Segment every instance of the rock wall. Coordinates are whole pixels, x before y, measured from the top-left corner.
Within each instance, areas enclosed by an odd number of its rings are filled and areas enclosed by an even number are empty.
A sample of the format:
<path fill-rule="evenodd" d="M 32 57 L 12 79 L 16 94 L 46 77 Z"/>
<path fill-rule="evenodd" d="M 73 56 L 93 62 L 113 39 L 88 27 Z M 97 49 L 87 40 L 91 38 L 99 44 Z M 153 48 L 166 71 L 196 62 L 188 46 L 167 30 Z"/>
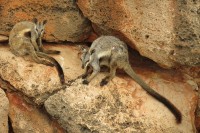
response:
<path fill-rule="evenodd" d="M 68 41 L 77 42 L 82 41 L 88 37 L 91 31 L 91 29 L 90 22 L 85 18 L 77 7 L 75 2 L 72 0 L 65 0 L 67 1 L 59 0 L 54 1 L 50 0 L 33 0 L 29 1 L 25 0 L 11 0 L 7 1 L 1 0 L 0 3 L 0 34 L 8 36 L 10 31 L 14 24 L 21 21 L 27 20 L 31 20 L 35 17 L 41 20 L 48 20 L 48 22 L 46 26 L 46 33 L 44 37 L 45 40 L 51 42 Z"/>
<path fill-rule="evenodd" d="M 100 35 L 103 34 L 110 34 L 115 35 L 127 42 L 131 47 L 137 49 L 141 55 L 145 56 L 153 60 L 163 67 L 176 67 L 179 65 L 187 65 L 192 66 L 199 65 L 200 61 L 200 48 L 199 41 L 200 31 L 199 32 L 200 25 L 200 21 L 199 10 L 200 1 L 185 0 L 181 1 L 182 0 L 177 1 L 171 0 L 164 1 L 158 0 L 145 0 L 141 1 L 135 0 L 120 0 L 116 1 L 110 0 L 98 0 L 94 1 L 86 0 L 78 0 L 77 4 L 85 16 L 92 22 L 95 32 Z"/>

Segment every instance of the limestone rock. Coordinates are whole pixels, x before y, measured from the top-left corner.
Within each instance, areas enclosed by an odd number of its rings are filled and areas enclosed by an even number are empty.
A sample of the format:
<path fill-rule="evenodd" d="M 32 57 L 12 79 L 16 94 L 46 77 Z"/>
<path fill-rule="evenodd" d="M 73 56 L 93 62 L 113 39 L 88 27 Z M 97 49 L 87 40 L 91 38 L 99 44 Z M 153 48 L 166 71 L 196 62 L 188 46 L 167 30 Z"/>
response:
<path fill-rule="evenodd" d="M 1 46 L 0 49 L 1 56 L 0 57 L 0 77 L 4 80 L 11 84 L 14 88 L 30 98 L 32 98 L 34 102 L 38 104 L 42 104 L 46 98 L 54 92 L 63 88 L 60 84 L 57 72 L 55 68 L 40 64 L 38 64 L 31 60 L 28 56 L 22 57 L 17 57 L 13 54 L 10 52 L 8 47 Z M 79 76 L 82 71 L 79 58 L 78 57 L 78 52 L 77 48 L 72 46 L 57 45 L 55 46 L 48 46 L 47 45 L 48 49 L 53 49 L 60 50 L 62 54 L 53 56 L 61 65 L 64 71 L 65 75 L 66 83 L 68 79 L 69 80 L 73 79 Z"/>
<path fill-rule="evenodd" d="M 5 94 L 3 90 L 0 88 L 0 132 L 3 133 L 8 133 L 8 117 L 9 107 L 9 103 L 8 99 Z"/>
<path fill-rule="evenodd" d="M 1 16 L 0 17 L 0 34 L 8 36 L 9 33 L 14 24 L 21 21 L 27 20 L 31 20 L 35 17 L 36 17 L 41 20 L 45 20 L 44 19 L 48 20 L 46 27 L 44 39 L 51 42 L 66 41 L 79 42 L 85 39 L 89 36 L 91 29 L 90 23 L 81 13 L 77 7 L 75 2 L 71 0 L 64 0 L 66 1 L 60 0 L 53 1 L 51 0 L 38 0 L 28 1 L 14 0 L 11 0 L 7 1 L 0 1 Z"/>
<path fill-rule="evenodd" d="M 47 114 L 46 114 L 40 109 L 29 104 L 23 100 L 21 96 L 16 93 L 8 93 L 8 97 L 10 102 L 10 106 L 9 115 L 14 133 L 37 133 L 64 133 L 64 130 L 58 126 L 56 126 L 56 123 L 48 118 Z M 2 133 L 4 133 L 3 131 Z"/>
<path fill-rule="evenodd" d="M 200 21 L 200 8 L 199 10 L 200 1 L 185 1 L 187 0 L 180 1 L 176 1 L 172 0 L 164 1 L 153 0 L 149 1 L 127 0 L 120 0 L 116 1 L 110 0 L 97 0 L 93 1 L 89 0 L 78 0 L 77 3 L 79 7 L 85 16 L 93 23 L 93 27 L 96 33 L 101 34 L 111 34 L 117 36 L 123 40 L 132 47 L 139 51 L 141 55 L 149 58 L 156 62 L 161 66 L 169 68 L 170 67 L 176 67 L 180 65 L 184 65 L 193 66 L 200 64 Z"/>
<path fill-rule="evenodd" d="M 183 114 L 183 122 L 177 126 L 174 115 L 162 104 L 150 96 L 135 82 L 127 76 L 121 73 L 116 76 L 106 87 L 100 87 L 99 83 L 103 77 L 104 73 L 99 74 L 89 85 L 82 85 L 81 79 L 77 79 L 69 88 L 59 91 L 58 93 L 51 96 L 45 101 L 45 107 L 47 111 L 52 117 L 57 119 L 60 124 L 70 133 L 96 132 L 103 133 L 129 133 L 133 132 L 142 133 L 193 133 L 196 131 L 194 123 L 195 116 L 194 113 L 197 106 L 198 97 L 193 90 L 193 86 L 187 83 L 182 74 L 173 70 L 164 70 L 154 65 L 150 65 L 148 60 L 140 60 L 130 59 L 134 62 L 138 62 L 137 67 L 132 67 L 136 72 L 147 83 L 159 93 L 171 101 Z M 144 62 L 146 63 L 139 63 Z"/>

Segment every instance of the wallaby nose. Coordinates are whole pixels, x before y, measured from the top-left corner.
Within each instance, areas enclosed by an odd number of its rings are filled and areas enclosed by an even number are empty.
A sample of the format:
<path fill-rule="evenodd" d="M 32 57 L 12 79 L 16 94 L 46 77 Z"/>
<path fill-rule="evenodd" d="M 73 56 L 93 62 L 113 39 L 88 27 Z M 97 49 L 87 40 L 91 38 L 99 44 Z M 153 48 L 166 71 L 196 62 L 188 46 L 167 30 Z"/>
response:
<path fill-rule="evenodd" d="M 82 65 L 82 69 L 84 69 L 84 65 Z"/>

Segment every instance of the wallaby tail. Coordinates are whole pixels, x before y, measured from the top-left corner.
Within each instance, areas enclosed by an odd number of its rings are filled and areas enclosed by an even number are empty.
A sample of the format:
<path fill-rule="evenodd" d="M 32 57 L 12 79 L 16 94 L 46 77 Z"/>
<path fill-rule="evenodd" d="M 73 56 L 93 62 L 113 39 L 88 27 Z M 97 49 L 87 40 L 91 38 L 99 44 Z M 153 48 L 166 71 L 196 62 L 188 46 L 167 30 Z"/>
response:
<path fill-rule="evenodd" d="M 152 96 L 156 99 L 161 102 L 173 113 L 176 118 L 176 121 L 178 124 L 181 123 L 182 119 L 182 115 L 180 111 L 167 99 L 155 91 L 151 88 L 136 74 L 131 67 L 130 65 L 129 67 L 125 69 L 125 72 L 131 77 L 145 90 Z"/>
<path fill-rule="evenodd" d="M 45 54 L 41 52 L 36 52 L 36 54 L 40 57 L 44 58 L 48 60 L 54 64 L 58 72 L 58 75 L 60 79 L 61 84 L 64 84 L 65 82 L 64 73 L 62 68 L 58 62 L 52 57 Z"/>

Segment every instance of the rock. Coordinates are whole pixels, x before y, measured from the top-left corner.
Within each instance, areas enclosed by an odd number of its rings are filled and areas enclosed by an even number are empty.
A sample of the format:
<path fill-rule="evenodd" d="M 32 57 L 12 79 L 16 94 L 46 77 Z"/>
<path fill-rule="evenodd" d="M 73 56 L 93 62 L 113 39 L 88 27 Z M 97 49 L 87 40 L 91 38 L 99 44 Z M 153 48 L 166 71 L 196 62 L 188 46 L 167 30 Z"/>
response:
<path fill-rule="evenodd" d="M 39 64 L 36 63 L 26 56 L 24 58 L 20 57 L 16 57 L 15 55 L 10 52 L 7 46 L 1 46 L 0 49 L 1 56 L 0 57 L 0 77 L 4 80 L 11 84 L 16 90 L 21 92 L 25 95 L 32 99 L 35 103 L 40 104 L 42 104 L 46 99 L 46 98 L 54 92 L 63 88 L 60 84 L 57 72 L 55 68 L 56 67 L 50 67 L 45 65 Z M 60 45 L 55 45 L 57 46 L 46 46 L 50 49 L 56 49 L 61 51 L 61 55 L 55 55 L 53 56 L 61 65 L 64 71 L 65 75 L 66 83 L 68 79 L 69 80 L 75 79 L 83 70 L 81 69 L 80 60 L 78 57 L 78 51 L 77 47 Z"/>
<path fill-rule="evenodd" d="M 9 107 L 9 103 L 8 99 L 5 94 L 3 90 L 0 88 L 0 102 L 1 100 L 0 105 L 0 119 L 1 117 L 0 122 L 0 132 L 3 133 L 8 133 L 8 117 Z"/>
<path fill-rule="evenodd" d="M 138 0 L 118 0 L 117 2 L 112 0 L 97 0 L 93 1 L 89 0 L 78 0 L 77 3 L 86 18 L 87 17 L 92 22 L 95 32 L 99 34 L 111 34 L 117 36 L 123 40 L 133 48 L 137 49 L 140 53 L 142 55 L 151 59 L 156 62 L 161 66 L 166 68 L 175 67 L 182 65 L 195 66 L 199 66 L 200 62 L 200 49 L 199 45 L 200 37 L 200 29 L 199 31 L 200 23 L 199 21 L 200 17 L 200 11 L 199 7 L 200 1 L 176 1 L 172 0 L 166 1 L 156 1 L 158 0 L 138 2 Z"/>
<path fill-rule="evenodd" d="M 8 37 L 6 36 L 0 35 L 0 42 L 4 42 L 8 41 Z"/>
<path fill-rule="evenodd" d="M 188 81 L 186 81 L 195 87 L 195 85 L 197 89 L 196 90 L 198 93 L 198 103 L 200 103 L 200 88 L 199 90 L 200 86 L 200 67 L 184 67 L 180 68 L 180 71 L 186 75 L 184 76 L 188 78 Z M 196 114 L 195 123 L 197 130 L 198 133 L 200 132 L 200 104 L 198 104 L 198 106 L 196 110 Z"/>
<path fill-rule="evenodd" d="M 180 71 L 190 77 L 190 79 L 194 80 L 198 85 L 200 89 L 200 66 L 198 67 L 183 67 L 179 68 L 179 72 Z"/>
<path fill-rule="evenodd" d="M 0 20 L 1 20 L 0 25 L 0 34 L 8 36 L 9 33 L 12 27 L 18 22 L 26 20 L 31 20 L 35 17 L 36 17 L 41 20 L 48 20 L 46 27 L 44 38 L 47 41 L 52 42 L 67 41 L 78 42 L 82 41 L 88 37 L 91 31 L 91 27 L 90 23 L 82 14 L 77 7 L 75 2 L 71 0 L 58 0 L 54 1 L 48 0 L 40 1 L 42 0 L 27 1 L 15 0 L 12 0 L 8 1 L 1 1 L 0 4 L 1 13 Z"/>
<path fill-rule="evenodd" d="M 160 133 L 193 133 L 196 131 L 194 122 L 195 118 L 194 114 L 197 106 L 198 97 L 195 92 L 193 86 L 186 82 L 188 79 L 183 78 L 183 74 L 174 70 L 165 70 L 160 68 L 150 61 L 146 59 L 136 57 L 137 60 L 131 58 L 131 62 L 137 62 L 137 66 L 132 67 L 142 79 L 159 93 L 168 99 L 182 112 L 183 120 L 181 124 L 177 125 L 174 116 L 163 104 L 153 98 L 129 77 L 119 72 L 116 77 L 107 85 L 104 87 L 100 87 L 99 83 L 103 77 L 104 73 L 99 74 L 88 86 L 82 84 L 82 80 L 78 79 L 67 89 L 59 91 L 58 93 L 51 96 L 45 101 L 45 107 L 47 111 L 52 117 L 57 119 L 62 126 L 66 130 L 71 133 L 95 132 L 104 133 L 126 133 L 124 132 L 151 133 L 155 132 Z"/>
<path fill-rule="evenodd" d="M 27 132 L 36 133 L 64 133 L 64 130 L 60 127 L 59 126 L 57 127 L 54 121 L 50 120 L 46 114 L 40 109 L 29 104 L 23 100 L 21 96 L 16 93 L 8 93 L 8 97 L 10 102 L 10 107 L 9 116 L 12 124 L 12 128 L 14 132 L 15 133 L 29 133 Z"/>

